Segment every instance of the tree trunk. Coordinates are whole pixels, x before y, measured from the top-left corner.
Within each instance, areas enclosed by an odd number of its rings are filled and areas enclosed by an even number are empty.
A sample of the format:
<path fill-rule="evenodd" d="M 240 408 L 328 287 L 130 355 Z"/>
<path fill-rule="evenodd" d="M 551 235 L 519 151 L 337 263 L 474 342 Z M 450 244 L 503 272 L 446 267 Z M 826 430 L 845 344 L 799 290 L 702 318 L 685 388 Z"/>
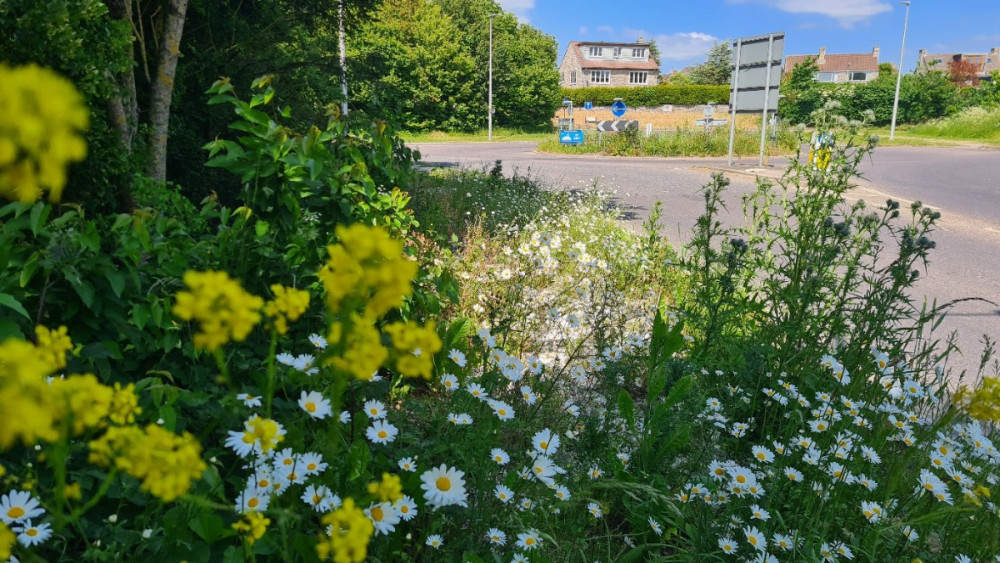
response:
<path fill-rule="evenodd" d="M 166 156 L 170 110 L 176 67 L 179 55 L 180 45 L 188 0 L 168 0 L 167 12 L 165 18 L 164 31 L 157 68 L 158 72 L 151 85 L 150 114 L 149 158 L 147 166 L 147 175 L 153 180 L 166 181 Z"/>
<path fill-rule="evenodd" d="M 134 139 L 138 125 L 138 109 L 134 68 L 130 66 L 127 71 L 114 75 L 114 80 L 117 85 L 117 93 L 109 98 L 106 103 L 112 125 L 119 135 L 119 145 L 126 155 L 132 155 Z M 132 0 L 107 0 L 107 4 L 111 18 L 127 22 L 133 28 L 133 21 Z M 120 211 L 131 212 L 135 207 L 131 189 L 122 189 L 120 197 Z"/>
<path fill-rule="evenodd" d="M 341 104 L 341 114 L 345 119 L 348 114 L 348 91 L 347 80 L 346 57 L 345 27 L 344 20 L 344 0 L 339 0 L 338 5 L 339 27 L 338 37 L 339 59 L 341 74 L 341 85 L 343 100 Z"/>

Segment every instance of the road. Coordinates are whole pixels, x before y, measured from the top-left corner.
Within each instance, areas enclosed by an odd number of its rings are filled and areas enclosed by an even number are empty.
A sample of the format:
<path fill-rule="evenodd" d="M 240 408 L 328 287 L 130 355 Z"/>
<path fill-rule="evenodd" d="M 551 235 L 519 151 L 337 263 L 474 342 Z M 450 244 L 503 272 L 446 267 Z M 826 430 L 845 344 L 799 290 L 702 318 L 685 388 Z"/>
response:
<path fill-rule="evenodd" d="M 975 370 L 978 364 L 983 333 L 995 340 L 1000 339 L 1000 150 L 969 147 L 879 147 L 862 167 L 862 177 L 850 196 L 877 205 L 890 198 L 901 202 L 906 212 L 911 201 L 921 201 L 942 213 L 928 270 L 918 283 L 915 291 L 940 304 L 974 296 L 989 301 L 964 301 L 954 306 L 935 334 L 939 338 L 956 329 L 963 355 L 949 361 L 952 368 Z M 694 222 L 703 210 L 703 200 L 698 193 L 713 171 L 724 170 L 732 181 L 727 201 L 731 224 L 741 223 L 740 206 L 741 196 L 753 190 L 755 173 L 767 176 L 780 175 L 785 159 L 776 159 L 768 169 L 757 168 L 757 159 L 738 161 L 730 168 L 724 158 L 685 158 L 574 156 L 534 152 L 535 142 L 513 142 L 505 143 L 437 143 L 415 144 L 425 164 L 482 168 L 502 159 L 505 173 L 517 172 L 535 177 L 554 189 L 578 189 L 593 186 L 616 191 L 616 200 L 623 210 L 625 223 L 637 229 L 657 200 L 663 201 L 662 231 L 673 243 L 687 243 Z"/>

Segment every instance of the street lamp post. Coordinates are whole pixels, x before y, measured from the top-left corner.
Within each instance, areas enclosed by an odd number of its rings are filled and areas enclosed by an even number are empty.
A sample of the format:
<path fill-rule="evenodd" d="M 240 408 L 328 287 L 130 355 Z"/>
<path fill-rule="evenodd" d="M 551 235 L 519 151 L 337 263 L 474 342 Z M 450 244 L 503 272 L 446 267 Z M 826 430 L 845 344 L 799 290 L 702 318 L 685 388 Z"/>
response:
<path fill-rule="evenodd" d="M 492 142 L 493 100 L 493 18 L 498 14 L 489 14 L 489 77 L 488 110 L 488 140 Z"/>
<path fill-rule="evenodd" d="M 903 69 L 905 50 L 905 43 L 908 21 L 908 17 L 911 1 L 904 1 L 899 3 L 907 5 L 904 20 L 904 27 L 903 32 L 899 67 L 897 73 L 897 81 L 896 85 L 891 123 L 889 139 L 893 141 L 895 132 L 898 109 L 901 81 Z"/>

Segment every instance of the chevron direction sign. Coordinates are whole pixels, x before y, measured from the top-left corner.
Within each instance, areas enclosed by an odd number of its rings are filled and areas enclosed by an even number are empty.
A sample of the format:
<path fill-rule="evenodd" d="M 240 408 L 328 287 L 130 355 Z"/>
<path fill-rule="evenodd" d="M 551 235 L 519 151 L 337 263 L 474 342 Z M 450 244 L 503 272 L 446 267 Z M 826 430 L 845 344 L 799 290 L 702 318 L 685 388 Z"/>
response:
<path fill-rule="evenodd" d="M 612 121 L 597 121 L 597 130 L 600 132 L 619 132 L 628 129 L 638 129 L 639 124 L 637 120 L 616 120 Z"/>

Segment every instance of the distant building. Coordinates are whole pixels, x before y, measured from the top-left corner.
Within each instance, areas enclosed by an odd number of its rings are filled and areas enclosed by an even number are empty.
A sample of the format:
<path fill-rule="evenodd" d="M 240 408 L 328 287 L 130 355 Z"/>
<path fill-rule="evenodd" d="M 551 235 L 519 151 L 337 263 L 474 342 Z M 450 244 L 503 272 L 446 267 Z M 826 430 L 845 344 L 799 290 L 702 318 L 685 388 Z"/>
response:
<path fill-rule="evenodd" d="M 991 72 L 1000 71 L 1000 48 L 993 47 L 988 53 L 958 53 L 928 54 L 926 49 L 919 49 L 917 72 L 926 72 L 930 70 L 939 70 L 947 72 L 949 62 L 961 60 L 971 63 L 978 68 L 978 75 L 980 80 L 991 80 Z"/>
<path fill-rule="evenodd" d="M 660 71 L 659 66 L 653 58 L 649 43 L 641 40 L 634 43 L 586 42 L 574 41 L 570 43 L 560 65 L 560 86 L 569 88 L 607 86 L 634 86 L 655 85 L 659 83 Z"/>
<path fill-rule="evenodd" d="M 853 54 L 827 54 L 825 47 L 820 47 L 818 55 L 790 55 L 786 57 L 782 75 L 790 73 L 795 66 L 804 62 L 808 58 L 813 58 L 819 70 L 814 78 L 817 82 L 840 83 L 867 83 L 877 78 L 879 73 L 879 47 L 875 46 L 871 53 Z"/>

